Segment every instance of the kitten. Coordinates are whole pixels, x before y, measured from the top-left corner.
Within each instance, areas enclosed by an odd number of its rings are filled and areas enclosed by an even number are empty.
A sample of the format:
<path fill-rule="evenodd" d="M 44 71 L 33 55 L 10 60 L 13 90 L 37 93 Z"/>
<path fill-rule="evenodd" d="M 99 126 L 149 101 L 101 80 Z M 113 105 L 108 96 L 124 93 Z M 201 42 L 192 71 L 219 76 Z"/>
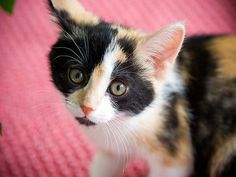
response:
<path fill-rule="evenodd" d="M 148 34 L 119 25 L 105 22 L 84 9 L 77 0 L 53 0 L 49 2 L 53 14 L 61 29 L 60 37 L 53 46 L 49 55 L 53 81 L 58 89 L 64 95 L 67 107 L 81 126 L 84 131 L 97 146 L 99 150 L 95 157 L 91 167 L 90 176 L 95 177 L 120 177 L 128 160 L 136 156 L 143 158 L 148 162 L 150 168 L 149 177 L 186 177 L 191 175 L 205 177 L 223 177 L 236 176 L 235 170 L 236 166 L 236 36 L 206 36 L 192 37 L 185 40 L 183 47 L 182 46 L 185 35 L 185 26 L 181 23 L 172 24 L 154 33 Z"/>

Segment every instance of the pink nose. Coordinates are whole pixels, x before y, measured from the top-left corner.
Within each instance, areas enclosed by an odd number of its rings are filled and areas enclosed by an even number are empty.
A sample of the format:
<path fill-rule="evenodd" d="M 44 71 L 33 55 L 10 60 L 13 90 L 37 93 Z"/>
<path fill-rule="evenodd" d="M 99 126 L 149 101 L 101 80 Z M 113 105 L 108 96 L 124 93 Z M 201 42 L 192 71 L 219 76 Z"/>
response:
<path fill-rule="evenodd" d="M 93 110 L 93 108 L 82 105 L 81 104 L 81 108 L 85 115 L 86 118 Z"/>

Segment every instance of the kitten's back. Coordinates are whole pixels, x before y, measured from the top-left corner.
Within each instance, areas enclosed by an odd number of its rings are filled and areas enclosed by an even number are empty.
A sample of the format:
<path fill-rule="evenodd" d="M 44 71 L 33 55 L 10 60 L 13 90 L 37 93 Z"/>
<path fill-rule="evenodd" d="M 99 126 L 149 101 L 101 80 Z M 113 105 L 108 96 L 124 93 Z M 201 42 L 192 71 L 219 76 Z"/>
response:
<path fill-rule="evenodd" d="M 236 146 L 236 36 L 231 36 L 224 35 L 220 36 L 198 36 L 187 39 L 177 61 L 179 66 L 180 72 L 185 81 L 186 87 L 186 96 L 189 102 L 191 115 L 193 115 L 190 121 L 191 125 L 192 137 L 193 144 L 197 155 L 195 157 L 195 164 L 197 176 L 216 176 L 217 174 L 221 174 L 221 176 L 236 176 L 234 168 L 236 165 L 236 158 L 235 154 Z"/>

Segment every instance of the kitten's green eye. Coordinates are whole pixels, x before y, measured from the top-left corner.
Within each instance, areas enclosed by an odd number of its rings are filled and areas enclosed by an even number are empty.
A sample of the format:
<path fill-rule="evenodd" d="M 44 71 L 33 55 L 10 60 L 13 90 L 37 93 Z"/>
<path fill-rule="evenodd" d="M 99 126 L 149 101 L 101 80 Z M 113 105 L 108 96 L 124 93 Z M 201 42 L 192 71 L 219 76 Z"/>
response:
<path fill-rule="evenodd" d="M 126 93 L 127 89 L 126 85 L 121 82 L 117 81 L 113 81 L 115 82 L 112 82 L 110 86 L 110 90 L 111 94 L 115 95 L 116 96 L 120 96 Z"/>
<path fill-rule="evenodd" d="M 71 81 L 75 84 L 80 84 L 83 80 L 84 77 L 82 72 L 78 69 L 76 68 L 72 68 L 74 69 L 70 69 L 68 74 L 69 76 L 70 81 Z"/>

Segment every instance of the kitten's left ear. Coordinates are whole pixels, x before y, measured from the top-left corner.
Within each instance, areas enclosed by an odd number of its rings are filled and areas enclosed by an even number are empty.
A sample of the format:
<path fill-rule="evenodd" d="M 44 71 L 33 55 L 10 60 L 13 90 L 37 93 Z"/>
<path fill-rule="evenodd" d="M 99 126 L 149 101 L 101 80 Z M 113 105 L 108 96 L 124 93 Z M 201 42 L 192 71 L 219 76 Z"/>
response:
<path fill-rule="evenodd" d="M 185 27 L 183 23 L 179 22 L 180 23 L 173 24 L 166 27 L 161 30 L 160 31 L 150 35 L 146 36 L 142 42 L 138 45 L 137 50 L 137 56 L 140 58 L 150 62 L 154 63 L 155 66 L 158 74 L 162 74 L 173 66 L 173 65 L 178 54 L 182 46 L 185 34 Z"/>
<path fill-rule="evenodd" d="M 81 3 L 77 0 L 48 0 L 49 4 L 49 5 L 54 16 L 56 17 L 57 21 L 62 28 L 65 29 L 69 30 L 69 29 L 73 28 L 73 25 L 79 26 L 80 25 L 93 25 L 98 23 L 99 22 L 99 18 L 95 16 L 84 8 Z"/>

